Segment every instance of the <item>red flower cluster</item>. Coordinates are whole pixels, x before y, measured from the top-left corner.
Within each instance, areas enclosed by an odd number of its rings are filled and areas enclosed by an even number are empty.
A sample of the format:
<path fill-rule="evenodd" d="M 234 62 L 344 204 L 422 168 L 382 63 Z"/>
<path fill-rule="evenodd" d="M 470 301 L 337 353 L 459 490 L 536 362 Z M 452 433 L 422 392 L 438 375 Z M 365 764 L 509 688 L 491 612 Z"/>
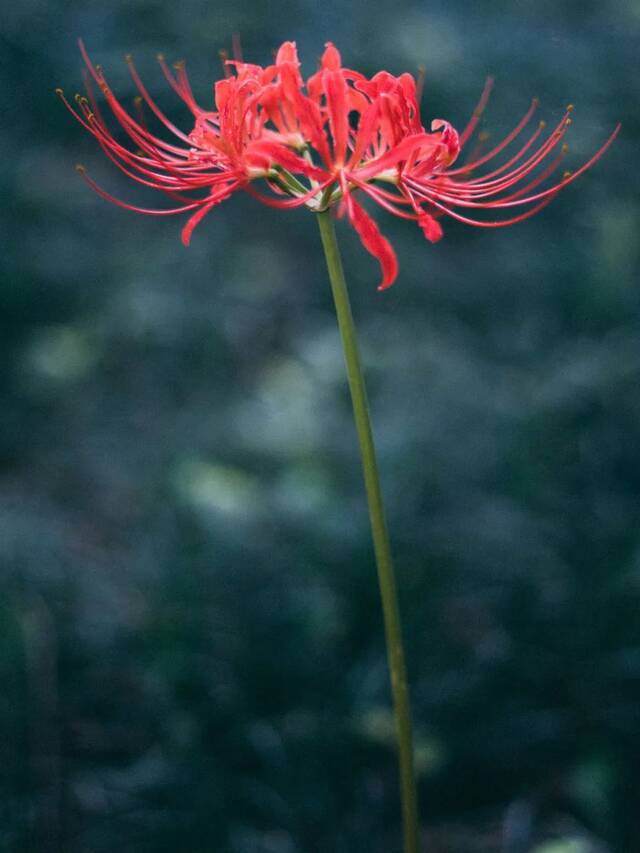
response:
<path fill-rule="evenodd" d="M 356 198 L 359 191 L 399 217 L 416 221 L 427 239 L 435 243 L 443 235 L 439 220 L 444 214 L 474 226 L 495 227 L 513 224 L 532 216 L 601 157 L 619 131 L 619 125 L 589 161 L 546 188 L 540 188 L 559 165 L 567 149 L 560 143 L 569 125 L 571 106 L 549 133 L 542 121 L 522 139 L 538 104 L 535 100 L 511 132 L 485 154 L 478 148 L 461 167 L 452 165 L 474 132 L 491 90 L 490 80 L 468 125 L 460 135 L 448 122 L 437 118 L 426 132 L 421 121 L 416 82 L 408 72 L 396 77 L 383 70 L 370 78 L 342 66 L 340 54 L 331 43 L 326 46 L 318 71 L 305 82 L 301 76 L 295 43 L 285 42 L 277 53 L 274 64 L 263 67 L 236 60 L 225 61 L 227 76 L 215 84 L 215 109 L 206 110 L 196 104 L 183 62 L 170 69 L 162 57 L 158 59 L 167 81 L 193 115 L 194 128 L 187 134 L 174 125 L 152 99 L 130 59 L 126 59 L 139 94 L 134 115 L 114 96 L 100 68 L 93 65 L 81 44 L 87 68 L 87 97 L 76 96 L 77 110 L 57 90 L 67 107 L 99 143 L 109 158 L 126 174 L 141 184 L 164 191 L 180 205 L 169 209 L 150 210 L 125 203 L 105 192 L 79 167 L 87 183 L 103 197 L 133 211 L 158 215 L 191 212 L 181 237 L 188 245 L 193 229 L 212 208 L 242 188 L 269 206 L 286 208 L 304 205 L 317 212 L 337 204 L 339 213 L 347 215 L 367 250 L 379 260 L 382 270 L 381 290 L 392 284 L 398 273 L 394 249 Z M 99 87 L 112 113 L 130 140 L 128 145 L 110 130 L 93 95 L 93 83 Z M 143 104 L 175 138 L 170 142 L 150 132 L 143 114 Z M 459 213 L 462 209 L 507 210 L 507 218 L 482 220 Z M 519 137 L 515 152 L 480 176 L 476 171 L 503 153 Z M 262 181 L 267 192 L 256 189 L 255 181 Z"/>

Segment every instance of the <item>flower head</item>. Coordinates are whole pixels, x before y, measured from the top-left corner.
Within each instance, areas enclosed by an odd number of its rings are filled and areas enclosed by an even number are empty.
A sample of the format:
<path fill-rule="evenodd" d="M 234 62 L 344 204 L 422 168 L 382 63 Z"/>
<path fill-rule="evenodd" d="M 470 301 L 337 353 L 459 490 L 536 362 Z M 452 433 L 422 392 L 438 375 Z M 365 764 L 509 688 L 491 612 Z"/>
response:
<path fill-rule="evenodd" d="M 550 182 L 568 150 L 562 141 L 571 122 L 571 105 L 556 126 L 548 131 L 544 122 L 527 131 L 538 105 L 536 99 L 506 138 L 484 153 L 482 137 L 463 165 L 457 165 L 460 153 L 473 137 L 493 85 L 489 79 L 470 121 L 460 135 L 448 121 L 435 118 L 426 131 L 421 121 L 417 82 L 408 72 L 396 77 L 383 70 L 371 78 L 342 66 L 340 54 L 331 43 L 327 44 L 317 72 L 303 81 L 294 42 L 284 42 L 271 65 L 263 67 L 236 59 L 225 61 L 226 76 L 215 84 L 213 105 L 207 110 L 196 103 L 183 62 L 170 69 L 162 56 L 158 58 L 166 80 L 191 113 L 194 127 L 183 132 L 163 113 L 148 92 L 129 57 L 126 62 L 139 93 L 133 114 L 114 96 L 101 69 L 92 63 L 81 45 L 87 69 L 87 97 L 76 96 L 76 108 L 57 90 L 67 107 L 99 143 L 109 158 L 131 179 L 168 194 L 179 205 L 162 209 L 139 208 L 105 193 L 79 166 L 85 180 L 103 197 L 132 211 L 158 215 L 190 212 L 182 233 L 183 242 L 188 245 L 194 228 L 212 208 L 241 188 L 268 205 L 283 208 L 305 205 L 316 212 L 333 206 L 352 223 L 366 249 L 379 260 L 382 272 L 381 290 L 393 284 L 399 270 L 394 249 L 357 198 L 365 195 L 391 213 L 416 222 L 429 242 L 440 240 L 444 215 L 478 227 L 500 227 L 517 223 L 536 213 L 601 157 L 619 131 L 620 125 L 586 163 Z M 110 129 L 93 95 L 96 84 L 128 141 Z M 169 133 L 169 140 L 148 130 L 145 110 Z M 481 211 L 488 212 L 488 218 L 478 218 Z"/>

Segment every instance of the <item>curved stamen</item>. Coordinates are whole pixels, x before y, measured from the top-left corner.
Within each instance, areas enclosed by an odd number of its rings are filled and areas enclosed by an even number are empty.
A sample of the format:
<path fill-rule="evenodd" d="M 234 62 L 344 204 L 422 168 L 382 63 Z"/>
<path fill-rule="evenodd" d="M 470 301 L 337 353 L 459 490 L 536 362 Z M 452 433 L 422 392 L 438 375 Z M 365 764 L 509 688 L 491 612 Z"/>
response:
<path fill-rule="evenodd" d="M 428 190 L 424 186 L 413 181 L 409 178 L 407 182 L 411 184 L 413 188 L 431 201 L 435 199 L 441 199 L 461 207 L 479 208 L 502 207 L 515 207 L 538 201 L 556 193 L 573 182 L 600 158 L 610 146 L 618 134 L 621 127 L 620 123 L 605 142 L 588 161 L 577 170 L 566 177 L 562 181 L 546 190 L 528 197 L 509 201 L 484 202 L 478 203 L 450 196 L 437 190 L 432 191 Z"/>
<path fill-rule="evenodd" d="M 490 96 L 494 82 L 494 78 L 489 76 L 486 81 L 479 101 L 473 112 L 472 116 L 459 138 L 459 143 L 461 148 L 472 135 L 483 113 Z"/>
<path fill-rule="evenodd" d="M 450 174 L 461 174 L 471 171 L 494 157 L 512 142 L 521 132 L 528 123 L 535 112 L 539 103 L 537 98 L 534 98 L 529 108 L 523 117 L 514 128 L 501 142 L 485 155 L 477 160 L 450 171 Z"/>

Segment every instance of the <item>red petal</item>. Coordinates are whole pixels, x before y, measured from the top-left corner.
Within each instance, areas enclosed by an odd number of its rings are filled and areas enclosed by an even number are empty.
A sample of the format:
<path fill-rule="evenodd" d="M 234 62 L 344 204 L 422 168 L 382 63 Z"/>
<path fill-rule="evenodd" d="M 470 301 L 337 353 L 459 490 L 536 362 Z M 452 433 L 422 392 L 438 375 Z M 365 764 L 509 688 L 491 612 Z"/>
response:
<path fill-rule="evenodd" d="M 326 98 L 327 107 L 333 141 L 334 164 L 339 168 L 343 165 L 347 147 L 348 129 L 347 83 L 339 71 L 326 71 L 323 75 L 323 87 Z"/>
<path fill-rule="evenodd" d="M 420 133 L 411 135 L 406 138 L 377 158 L 372 160 L 355 172 L 361 180 L 369 180 L 381 172 L 397 166 L 399 162 L 408 160 L 413 155 L 419 153 L 421 159 L 425 158 L 430 154 L 444 148 L 437 134 Z"/>
<path fill-rule="evenodd" d="M 318 180 L 324 180 L 327 176 L 325 171 L 297 155 L 284 145 L 277 142 L 271 142 L 267 140 L 259 140 L 249 146 L 245 158 L 246 162 L 251 163 L 252 157 L 265 158 L 271 162 L 275 163 L 294 173 L 300 173 Z"/>
<path fill-rule="evenodd" d="M 331 42 L 327 42 L 325 45 L 325 50 L 321 59 L 321 68 L 336 71 L 341 69 L 341 56 L 339 52 Z"/>
<path fill-rule="evenodd" d="M 296 43 L 292 41 L 287 41 L 282 44 L 278 50 L 276 57 L 276 65 L 287 62 L 290 62 L 299 65 L 298 55 L 297 54 Z"/>
<path fill-rule="evenodd" d="M 204 205 L 192 216 L 189 219 L 182 230 L 181 238 L 184 245 L 189 246 L 192 233 L 195 228 L 212 208 L 230 196 L 239 186 L 239 182 L 234 182 L 217 191 L 215 195 L 210 196 Z"/>
<path fill-rule="evenodd" d="M 440 240 L 443 235 L 443 230 L 439 222 L 431 215 L 423 211 L 418 218 L 418 223 L 422 230 L 424 235 L 429 241 L 434 243 Z"/>
<path fill-rule="evenodd" d="M 349 194 L 346 198 L 347 211 L 351 222 L 359 236 L 364 246 L 379 262 L 382 269 L 383 277 L 378 289 L 384 290 L 393 284 L 398 274 L 398 264 L 395 252 L 388 240 L 381 234 L 376 223 L 362 207 Z"/>

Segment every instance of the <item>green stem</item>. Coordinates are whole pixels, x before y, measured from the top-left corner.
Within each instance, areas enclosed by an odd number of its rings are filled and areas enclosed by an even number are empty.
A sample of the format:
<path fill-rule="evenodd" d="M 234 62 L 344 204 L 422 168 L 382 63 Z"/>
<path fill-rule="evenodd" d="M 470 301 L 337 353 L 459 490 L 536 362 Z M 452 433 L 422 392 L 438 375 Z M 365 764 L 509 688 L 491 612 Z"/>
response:
<path fill-rule="evenodd" d="M 384 619 L 385 633 L 397 735 L 404 839 L 404 853 L 419 853 L 419 823 L 414 765 L 411 715 L 395 577 L 384 510 L 366 391 L 351 308 L 341 258 L 330 210 L 317 214 L 338 320 L 362 461 Z"/>

